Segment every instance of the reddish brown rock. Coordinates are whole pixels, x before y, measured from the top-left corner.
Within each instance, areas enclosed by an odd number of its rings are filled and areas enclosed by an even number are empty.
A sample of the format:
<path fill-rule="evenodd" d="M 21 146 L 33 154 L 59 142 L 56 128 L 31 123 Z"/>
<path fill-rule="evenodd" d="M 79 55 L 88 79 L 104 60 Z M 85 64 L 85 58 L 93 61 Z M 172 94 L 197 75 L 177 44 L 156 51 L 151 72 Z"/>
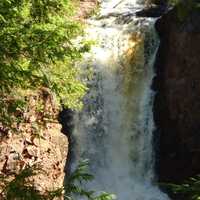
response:
<path fill-rule="evenodd" d="M 0 142 L 0 174 L 5 176 L 9 178 L 13 178 L 12 175 L 20 173 L 26 166 L 32 166 L 38 163 L 42 171 L 37 175 L 33 177 L 34 182 L 36 189 L 43 193 L 46 191 L 50 191 L 54 190 L 58 188 L 62 188 L 65 174 L 64 170 L 67 157 L 68 147 L 68 141 L 66 136 L 61 133 L 61 125 L 57 123 L 50 123 L 46 124 L 49 127 L 40 132 L 40 136 L 33 134 L 29 131 L 24 128 L 25 131 L 19 134 L 13 134 L 9 137 L 4 137 Z M 31 127 L 31 124 L 27 124 L 26 127 Z M 45 131 L 46 137 L 43 137 Z M 0 190 L 2 189 L 0 186 Z M 29 130 L 30 128 L 26 129 Z"/>
<path fill-rule="evenodd" d="M 155 138 L 159 144 L 158 172 L 160 181 L 165 182 L 180 182 L 186 178 L 200 173 L 200 11 L 194 11 L 181 21 L 176 17 L 176 8 L 159 19 L 156 24 L 156 28 L 159 34 L 161 41 L 157 56 L 156 65 L 157 76 L 154 81 L 154 88 L 157 92 L 154 107 L 154 116 L 157 128 L 157 132 Z"/>

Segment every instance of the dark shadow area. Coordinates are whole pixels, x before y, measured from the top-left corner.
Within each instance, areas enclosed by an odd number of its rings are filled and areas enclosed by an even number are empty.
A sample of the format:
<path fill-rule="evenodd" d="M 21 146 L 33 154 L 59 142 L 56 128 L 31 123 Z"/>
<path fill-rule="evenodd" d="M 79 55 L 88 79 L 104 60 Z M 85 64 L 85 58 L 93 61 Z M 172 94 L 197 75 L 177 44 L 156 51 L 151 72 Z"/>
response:
<path fill-rule="evenodd" d="M 160 38 L 160 46 L 158 50 L 155 65 L 156 76 L 153 82 L 153 88 L 156 92 L 153 111 L 154 113 L 154 119 L 157 130 L 154 134 L 154 141 L 157 150 L 156 155 L 156 171 L 158 175 L 159 182 L 164 183 L 175 183 L 179 184 L 190 177 L 193 177 L 200 172 L 200 153 L 199 149 L 200 143 L 200 127 L 199 123 L 200 119 L 200 83 L 199 65 L 200 61 L 199 56 L 200 48 L 199 44 L 200 38 L 200 14 L 199 10 L 195 10 L 182 19 L 179 19 L 177 15 L 177 8 L 171 10 L 160 18 L 156 23 L 156 28 Z M 182 200 L 187 199 L 184 195 L 176 195 L 169 193 L 172 199 Z"/>
<path fill-rule="evenodd" d="M 65 183 L 68 176 L 71 172 L 71 161 L 73 157 L 72 155 L 72 151 L 73 141 L 72 134 L 74 127 L 73 121 L 74 111 L 70 109 L 66 108 L 64 108 L 59 114 L 58 118 L 59 122 L 62 126 L 61 132 L 65 135 L 67 136 L 69 144 L 68 145 L 68 154 L 66 160 L 64 169 L 65 175 L 63 186 L 64 186 L 64 190 L 66 190 L 65 187 Z"/>
<path fill-rule="evenodd" d="M 136 12 L 136 16 L 139 17 L 146 17 L 157 18 L 161 16 L 165 13 L 167 12 L 168 8 L 169 7 L 165 4 L 157 6 L 141 9 L 143 10 L 141 10 Z"/>

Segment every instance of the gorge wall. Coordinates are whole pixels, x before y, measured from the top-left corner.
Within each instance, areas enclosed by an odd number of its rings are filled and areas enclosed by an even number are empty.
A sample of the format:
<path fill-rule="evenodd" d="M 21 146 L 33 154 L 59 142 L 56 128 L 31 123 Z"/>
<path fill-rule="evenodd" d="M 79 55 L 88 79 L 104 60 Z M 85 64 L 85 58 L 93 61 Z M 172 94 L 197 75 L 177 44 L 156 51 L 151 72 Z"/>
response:
<path fill-rule="evenodd" d="M 200 173 L 200 25 L 200 11 L 194 11 L 187 16 L 187 18 L 181 20 L 177 18 L 176 9 L 173 9 L 159 19 L 156 24 L 156 28 L 160 37 L 161 41 L 156 60 L 155 67 L 157 72 L 157 76 L 154 81 L 153 87 L 157 92 L 154 105 L 154 116 L 157 129 L 155 136 L 159 142 L 158 163 L 157 169 L 160 182 L 180 182 L 186 178 Z"/>

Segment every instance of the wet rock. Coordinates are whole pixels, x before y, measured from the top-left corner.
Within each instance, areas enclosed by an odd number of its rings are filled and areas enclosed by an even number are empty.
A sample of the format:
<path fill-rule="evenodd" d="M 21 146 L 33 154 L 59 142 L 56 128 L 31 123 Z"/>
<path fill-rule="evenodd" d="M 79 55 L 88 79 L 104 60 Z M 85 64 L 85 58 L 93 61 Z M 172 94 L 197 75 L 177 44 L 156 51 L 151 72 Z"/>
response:
<path fill-rule="evenodd" d="M 149 7 L 151 8 L 146 8 L 140 11 L 137 11 L 136 14 L 137 17 L 151 17 L 155 18 L 159 17 L 164 14 L 167 10 L 168 9 L 166 5 L 158 5 L 160 6 Z"/>

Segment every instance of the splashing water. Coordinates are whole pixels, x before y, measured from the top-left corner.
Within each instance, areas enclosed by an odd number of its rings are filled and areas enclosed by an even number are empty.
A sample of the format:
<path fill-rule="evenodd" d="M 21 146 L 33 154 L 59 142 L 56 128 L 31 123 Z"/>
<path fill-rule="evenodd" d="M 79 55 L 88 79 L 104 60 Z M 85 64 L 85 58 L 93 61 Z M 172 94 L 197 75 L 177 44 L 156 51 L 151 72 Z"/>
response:
<path fill-rule="evenodd" d="M 168 200 L 167 196 L 159 190 L 157 186 L 153 183 L 155 178 L 154 169 L 154 157 L 152 145 L 152 134 L 154 127 L 152 110 L 153 98 L 154 95 L 150 88 L 153 76 L 153 64 L 158 43 L 154 28 L 154 20 L 145 18 L 136 18 L 135 12 L 142 7 L 140 3 L 128 0 L 119 1 L 111 0 L 103 0 L 101 5 L 100 14 L 97 18 L 88 20 L 88 27 L 87 31 L 89 39 L 97 41 L 91 52 L 85 55 L 85 61 L 82 67 L 92 66 L 94 73 L 93 79 L 88 84 L 90 89 L 84 101 L 85 105 L 83 111 L 75 116 L 75 129 L 73 133 L 75 144 L 73 147 L 73 157 L 72 166 L 76 165 L 77 161 L 86 158 L 90 160 L 90 172 L 95 175 L 95 180 L 86 186 L 99 191 L 107 191 L 116 194 L 118 200 Z"/>

